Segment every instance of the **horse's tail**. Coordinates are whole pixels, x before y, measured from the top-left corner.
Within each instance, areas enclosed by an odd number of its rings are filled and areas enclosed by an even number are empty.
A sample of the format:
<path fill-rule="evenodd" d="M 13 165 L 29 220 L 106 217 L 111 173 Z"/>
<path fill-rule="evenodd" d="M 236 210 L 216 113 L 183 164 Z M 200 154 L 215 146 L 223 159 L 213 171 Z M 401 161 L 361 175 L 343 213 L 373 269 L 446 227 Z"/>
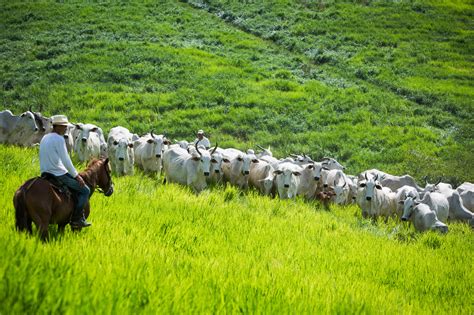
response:
<path fill-rule="evenodd" d="M 15 224 L 18 231 L 23 231 L 27 229 L 28 225 L 28 220 L 26 204 L 25 199 L 25 193 L 22 186 L 22 188 L 18 189 L 15 194 L 13 200 L 14 205 L 15 209 L 15 216 L 16 220 Z"/>
<path fill-rule="evenodd" d="M 37 178 L 29 180 L 16 191 L 13 199 L 13 203 L 15 208 L 15 217 L 16 221 L 15 223 L 17 231 L 23 231 L 28 228 L 28 215 L 26 203 L 26 193 L 29 188 L 33 185 Z"/>

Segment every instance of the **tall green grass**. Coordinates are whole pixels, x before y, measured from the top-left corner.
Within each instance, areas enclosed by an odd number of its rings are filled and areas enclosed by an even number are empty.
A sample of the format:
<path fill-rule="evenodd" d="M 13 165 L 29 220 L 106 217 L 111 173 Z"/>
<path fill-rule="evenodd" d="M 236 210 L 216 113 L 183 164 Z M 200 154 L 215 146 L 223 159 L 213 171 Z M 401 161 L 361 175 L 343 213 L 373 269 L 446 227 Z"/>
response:
<path fill-rule="evenodd" d="M 287 313 L 426 313 L 471 314 L 474 310 L 472 285 L 474 278 L 471 268 L 474 249 L 474 234 L 466 224 L 449 223 L 450 231 L 446 236 L 433 233 L 417 234 L 410 226 L 394 221 L 372 223 L 361 218 L 360 211 L 356 206 L 342 207 L 331 206 L 328 212 L 317 204 L 296 200 L 282 200 L 259 196 L 255 192 L 242 193 L 234 188 L 215 188 L 196 195 L 186 188 L 178 185 L 163 185 L 158 181 L 139 172 L 133 177 L 114 178 L 116 190 L 110 198 L 95 193 L 91 200 L 91 219 L 93 226 L 75 234 L 67 228 L 63 235 L 51 226 L 50 242 L 42 244 L 37 237 L 18 233 L 14 228 L 13 192 L 27 179 L 38 174 L 38 150 L 0 146 L 0 186 L 2 190 L 0 203 L 0 314 L 23 313 Z"/>

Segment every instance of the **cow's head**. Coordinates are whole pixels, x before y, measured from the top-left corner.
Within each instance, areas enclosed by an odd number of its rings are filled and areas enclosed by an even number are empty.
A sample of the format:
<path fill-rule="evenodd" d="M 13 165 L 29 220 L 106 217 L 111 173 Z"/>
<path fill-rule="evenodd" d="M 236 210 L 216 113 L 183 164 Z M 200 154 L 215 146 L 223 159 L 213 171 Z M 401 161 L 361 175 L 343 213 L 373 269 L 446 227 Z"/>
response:
<path fill-rule="evenodd" d="M 197 141 L 194 146 L 193 150 L 190 150 L 190 154 L 193 155 L 191 159 L 197 163 L 196 172 L 200 173 L 205 176 L 208 177 L 210 174 L 211 155 L 209 151 L 202 147 L 198 145 L 200 141 Z M 218 147 L 216 146 L 215 150 Z"/>
<path fill-rule="evenodd" d="M 147 158 L 154 158 L 159 159 L 161 158 L 166 146 L 171 144 L 171 142 L 163 135 L 155 135 L 152 129 L 150 133 L 150 134 L 145 137 L 147 137 L 145 146 L 146 146 L 145 152 L 147 152 L 145 154 Z"/>
<path fill-rule="evenodd" d="M 415 207 L 421 203 L 409 194 L 406 199 L 404 201 L 400 201 L 398 202 L 403 203 L 404 208 L 403 209 L 403 214 L 401 218 L 402 221 L 406 221 L 409 220 L 409 219 L 413 213 Z"/>
<path fill-rule="evenodd" d="M 131 161 L 133 158 L 134 151 L 133 153 L 134 144 L 132 142 L 125 138 L 120 138 L 119 140 L 115 140 L 112 144 L 114 148 L 116 161 L 121 161 L 119 162 L 128 161 L 132 162 Z"/>
<path fill-rule="evenodd" d="M 334 158 L 324 157 L 321 162 L 323 167 L 328 169 L 330 170 L 334 169 L 341 170 L 345 170 L 345 167 L 343 166 L 337 161 Z"/>
<path fill-rule="evenodd" d="M 368 177 L 366 172 L 365 174 L 365 180 L 360 182 L 359 184 L 359 188 L 363 190 L 365 198 L 367 201 L 371 201 L 374 195 L 374 189 L 381 190 L 382 190 L 382 186 L 380 184 L 377 180 L 378 179 L 378 175 Z"/>
<path fill-rule="evenodd" d="M 210 168 L 211 173 L 219 174 L 222 172 L 222 168 L 221 168 L 223 160 L 223 156 L 222 153 L 218 152 L 216 152 L 218 146 L 217 142 L 216 145 L 213 149 L 209 149 L 209 152 L 211 156 L 211 170 Z"/>
<path fill-rule="evenodd" d="M 39 129 L 37 124 L 35 118 L 34 114 L 30 111 L 26 111 L 20 115 L 20 120 L 19 125 L 21 126 L 22 130 L 26 130 L 37 133 Z"/>

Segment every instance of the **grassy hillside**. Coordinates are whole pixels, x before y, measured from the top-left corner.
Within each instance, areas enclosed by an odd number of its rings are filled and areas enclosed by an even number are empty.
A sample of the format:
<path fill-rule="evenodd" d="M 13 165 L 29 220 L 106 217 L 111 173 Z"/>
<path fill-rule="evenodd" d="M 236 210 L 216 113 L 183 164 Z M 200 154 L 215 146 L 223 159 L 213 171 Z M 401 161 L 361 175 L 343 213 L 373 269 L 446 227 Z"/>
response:
<path fill-rule="evenodd" d="M 261 2 L 193 1 L 189 4 L 175 1 L 117 3 L 51 2 L 47 1 L 34 3 L 4 2 L 0 14 L 0 106 L 19 112 L 32 107 L 48 114 L 66 113 L 74 121 L 97 123 L 106 130 L 119 124 L 139 133 L 154 129 L 177 139 L 190 139 L 198 128 L 203 128 L 222 146 L 234 146 L 245 149 L 256 144 L 271 145 L 278 157 L 294 152 L 309 152 L 315 159 L 329 154 L 344 162 L 351 174 L 374 167 L 398 174 L 409 173 L 420 179 L 426 175 L 433 181 L 440 177 L 455 184 L 474 178 L 473 168 L 467 168 L 473 157 L 472 21 L 473 7 L 468 1 L 419 2 L 407 1 L 388 2 L 370 1 L 275 1 Z"/>
<path fill-rule="evenodd" d="M 414 313 L 472 314 L 474 310 L 472 284 L 474 280 L 472 269 L 474 235 L 466 224 L 452 223 L 448 235 L 414 233 L 413 227 L 397 222 L 373 224 L 361 218 L 359 210 L 353 206 L 344 208 L 332 206 L 329 211 L 322 210 L 318 204 L 294 200 L 271 199 L 251 193 L 241 194 L 235 189 L 216 188 L 196 196 L 187 189 L 173 185 L 163 186 L 154 179 L 138 174 L 132 177 L 115 178 L 115 193 L 109 198 L 97 193 L 92 196 L 91 226 L 78 234 L 70 232 L 69 227 L 62 236 L 52 226 L 51 241 L 44 245 L 35 237 L 29 237 L 14 230 L 13 192 L 28 178 L 36 175 L 39 168 L 37 150 L 0 146 L 0 183 L 2 190 L 0 201 L 0 292 L 0 314 L 46 313 L 203 313 Z"/>

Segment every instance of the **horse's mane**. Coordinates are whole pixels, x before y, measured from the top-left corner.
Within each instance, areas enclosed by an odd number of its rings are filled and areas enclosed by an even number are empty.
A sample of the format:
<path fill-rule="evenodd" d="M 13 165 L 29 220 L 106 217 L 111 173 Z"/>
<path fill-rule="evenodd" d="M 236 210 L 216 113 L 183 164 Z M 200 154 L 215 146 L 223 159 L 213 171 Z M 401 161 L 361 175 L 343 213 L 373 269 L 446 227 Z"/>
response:
<path fill-rule="evenodd" d="M 96 180 L 98 175 L 98 170 L 103 164 L 105 160 L 105 158 L 102 158 L 100 159 L 95 158 L 91 160 L 85 170 L 80 173 L 81 177 L 89 179 L 93 178 L 91 177 L 94 176 Z"/>

